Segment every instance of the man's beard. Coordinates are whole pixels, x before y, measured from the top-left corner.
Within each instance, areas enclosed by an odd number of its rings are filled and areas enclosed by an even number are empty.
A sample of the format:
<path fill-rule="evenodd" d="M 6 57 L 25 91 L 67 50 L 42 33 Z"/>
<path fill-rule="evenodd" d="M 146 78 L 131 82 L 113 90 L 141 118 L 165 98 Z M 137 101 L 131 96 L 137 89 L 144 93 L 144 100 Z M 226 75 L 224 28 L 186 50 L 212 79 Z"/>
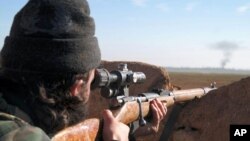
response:
<path fill-rule="evenodd" d="M 83 88 L 79 95 L 80 96 L 69 97 L 58 100 L 55 100 L 55 103 L 52 107 L 51 104 L 42 103 L 42 106 L 40 102 L 33 102 L 32 106 L 34 107 L 35 120 L 34 121 L 35 125 L 40 127 L 47 133 L 51 135 L 52 135 L 65 128 L 66 127 L 76 124 L 85 119 L 87 115 L 88 105 L 88 97 L 85 97 L 85 92 L 86 92 L 85 88 Z"/>

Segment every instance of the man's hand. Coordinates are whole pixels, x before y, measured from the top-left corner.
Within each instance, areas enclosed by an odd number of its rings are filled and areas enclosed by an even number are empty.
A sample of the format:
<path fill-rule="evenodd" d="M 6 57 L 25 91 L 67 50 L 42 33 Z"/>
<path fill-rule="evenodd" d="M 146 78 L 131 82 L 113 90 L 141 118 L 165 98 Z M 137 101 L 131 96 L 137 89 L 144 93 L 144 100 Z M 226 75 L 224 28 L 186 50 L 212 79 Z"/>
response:
<path fill-rule="evenodd" d="M 153 117 L 150 123 L 148 123 L 144 126 L 140 127 L 135 131 L 134 135 L 137 136 L 143 136 L 148 135 L 153 133 L 157 133 L 159 129 L 159 126 L 161 121 L 165 116 L 167 112 L 167 108 L 166 107 L 163 103 L 156 99 L 150 102 L 150 106 L 153 116 Z"/>
<path fill-rule="evenodd" d="M 152 110 L 153 114 L 153 119 L 151 123 L 150 122 L 151 126 L 151 127 L 154 133 L 158 132 L 160 123 L 163 118 L 164 118 L 167 113 L 167 109 L 166 106 L 163 105 L 162 102 L 161 102 L 157 99 L 154 100 L 150 102 L 150 106 Z"/>
<path fill-rule="evenodd" d="M 128 141 L 129 131 L 130 130 L 128 126 L 116 120 L 113 115 L 111 111 L 109 110 L 105 110 L 103 113 L 104 124 L 103 131 L 103 140 L 106 141 Z"/>

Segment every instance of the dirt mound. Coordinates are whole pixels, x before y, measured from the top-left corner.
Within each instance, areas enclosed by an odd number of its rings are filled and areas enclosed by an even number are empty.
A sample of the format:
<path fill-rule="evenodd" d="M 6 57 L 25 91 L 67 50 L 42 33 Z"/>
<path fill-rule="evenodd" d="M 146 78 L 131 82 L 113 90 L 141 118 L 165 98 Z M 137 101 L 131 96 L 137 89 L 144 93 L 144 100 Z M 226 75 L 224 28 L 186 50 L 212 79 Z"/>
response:
<path fill-rule="evenodd" d="M 170 136 L 170 141 L 229 141 L 229 130 L 230 124 L 250 124 L 250 77 L 243 79 L 239 81 L 226 86 L 224 86 L 210 93 L 206 96 L 201 99 L 190 102 L 182 111 L 179 116 L 175 125 L 174 130 L 171 137 Z"/>

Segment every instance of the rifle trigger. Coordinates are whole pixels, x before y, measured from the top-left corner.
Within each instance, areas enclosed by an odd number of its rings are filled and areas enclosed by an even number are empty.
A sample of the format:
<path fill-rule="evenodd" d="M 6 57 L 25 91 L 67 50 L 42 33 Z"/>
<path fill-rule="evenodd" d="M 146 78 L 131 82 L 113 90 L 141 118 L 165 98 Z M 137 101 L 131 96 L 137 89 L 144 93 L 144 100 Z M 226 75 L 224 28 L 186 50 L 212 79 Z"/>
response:
<path fill-rule="evenodd" d="M 139 105 L 139 126 L 145 126 L 147 122 L 146 121 L 143 116 L 142 111 L 141 100 L 139 96 L 137 99 L 137 101 Z"/>

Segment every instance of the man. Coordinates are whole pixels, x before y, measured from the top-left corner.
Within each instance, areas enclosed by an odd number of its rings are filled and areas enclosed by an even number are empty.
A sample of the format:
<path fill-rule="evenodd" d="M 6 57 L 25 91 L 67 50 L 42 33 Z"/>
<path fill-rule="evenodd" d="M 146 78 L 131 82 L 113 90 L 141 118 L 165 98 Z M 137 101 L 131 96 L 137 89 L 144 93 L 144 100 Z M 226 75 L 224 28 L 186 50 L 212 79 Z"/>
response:
<path fill-rule="evenodd" d="M 0 92 L 0 141 L 10 140 L 31 141 L 48 140 L 56 133 L 64 128 L 75 124 L 85 119 L 86 111 L 86 106 L 89 96 L 91 83 L 94 78 L 94 72 L 96 67 L 100 64 L 101 56 L 100 50 L 98 46 L 97 38 L 94 36 L 95 30 L 94 20 L 90 16 L 90 11 L 87 1 L 83 0 L 29 0 L 27 4 L 18 12 L 14 19 L 10 34 L 5 40 L 1 53 Z M 104 123 L 103 132 L 103 139 L 108 141 L 113 140 L 128 140 L 129 128 L 115 119 L 109 109 L 103 112 Z M 157 131 L 161 120 L 166 114 L 166 109 L 158 100 L 153 100 L 151 106 L 154 117 L 151 124 L 137 130 L 134 135 L 143 135 Z"/>

